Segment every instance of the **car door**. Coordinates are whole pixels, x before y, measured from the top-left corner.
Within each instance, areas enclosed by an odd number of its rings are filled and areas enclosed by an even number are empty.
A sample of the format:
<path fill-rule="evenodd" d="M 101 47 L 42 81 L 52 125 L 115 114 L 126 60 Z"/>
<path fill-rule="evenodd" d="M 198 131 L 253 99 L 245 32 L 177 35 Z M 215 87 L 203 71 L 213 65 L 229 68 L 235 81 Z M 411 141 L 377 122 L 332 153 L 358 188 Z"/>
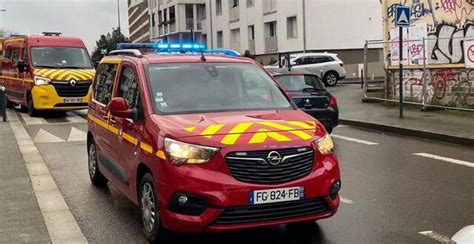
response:
<path fill-rule="evenodd" d="M 152 146 L 148 143 L 149 138 L 145 138 L 145 126 L 143 113 L 142 92 L 139 86 L 137 71 L 133 63 L 125 62 L 121 68 L 119 82 L 116 91 L 116 97 L 124 98 L 128 107 L 134 111 L 134 115 L 133 118 L 123 118 L 115 117 L 111 118 L 111 125 L 119 129 L 119 139 L 115 148 L 117 155 L 120 155 L 120 163 L 127 173 L 127 181 L 134 178 L 132 175 L 136 166 L 139 162 L 139 158 L 144 158 L 142 154 L 146 154 L 145 157 L 151 155 L 153 151 Z M 133 188 L 134 184 L 127 183 L 129 194 L 133 194 Z"/>
<path fill-rule="evenodd" d="M 100 171 L 109 179 L 112 180 L 115 176 L 115 164 L 112 157 L 114 152 L 113 148 L 114 146 L 113 140 L 115 140 L 117 130 L 109 126 L 109 115 L 107 107 L 111 99 L 116 78 L 117 76 L 118 63 L 101 63 L 97 69 L 95 79 L 93 86 L 93 95 L 90 103 L 90 107 L 88 112 L 89 126 L 90 126 L 89 130 L 93 132 L 94 138 L 96 144 L 99 164 Z"/>

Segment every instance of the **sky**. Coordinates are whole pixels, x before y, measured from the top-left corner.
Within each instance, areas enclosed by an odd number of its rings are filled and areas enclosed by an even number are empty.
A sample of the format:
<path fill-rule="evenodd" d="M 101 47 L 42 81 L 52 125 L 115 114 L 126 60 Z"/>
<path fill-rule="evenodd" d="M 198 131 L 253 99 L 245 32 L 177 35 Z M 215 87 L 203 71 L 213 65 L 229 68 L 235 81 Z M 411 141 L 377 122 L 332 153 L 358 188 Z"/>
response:
<path fill-rule="evenodd" d="M 101 34 L 105 34 L 112 31 L 118 24 L 117 0 L 0 0 L 0 9 L 6 9 L 6 12 L 0 12 L 0 28 L 20 34 L 39 34 L 45 31 L 56 31 L 61 32 L 65 36 L 72 36 L 81 38 L 86 45 L 89 52 L 92 52 L 96 42 L 99 38 Z M 126 37 L 129 33 L 128 26 L 127 0 L 118 0 L 120 3 L 121 28 Z"/>

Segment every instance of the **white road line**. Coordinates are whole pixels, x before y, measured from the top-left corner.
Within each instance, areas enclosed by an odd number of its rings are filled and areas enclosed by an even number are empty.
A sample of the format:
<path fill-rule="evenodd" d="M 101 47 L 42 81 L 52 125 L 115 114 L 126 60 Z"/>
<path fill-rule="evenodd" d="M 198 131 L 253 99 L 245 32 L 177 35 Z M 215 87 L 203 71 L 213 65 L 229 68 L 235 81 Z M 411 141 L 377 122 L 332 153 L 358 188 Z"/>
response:
<path fill-rule="evenodd" d="M 30 117 L 29 115 L 22 113 L 24 114 L 21 114 L 22 117 L 25 122 L 26 125 L 38 125 L 45 124 L 49 123 L 43 118 L 37 117 Z"/>
<path fill-rule="evenodd" d="M 68 113 L 66 119 L 71 123 L 85 123 L 87 120 L 80 116 L 75 113 Z"/>
<path fill-rule="evenodd" d="M 52 243 L 88 243 L 62 195 L 58 187 L 50 173 L 41 155 L 24 127 L 21 123 L 17 114 L 12 112 L 8 111 L 9 123 L 14 133 L 18 145 L 23 157 L 32 185 L 36 198 Z"/>
<path fill-rule="evenodd" d="M 442 161 L 451 163 L 465 166 L 469 167 L 474 168 L 474 163 L 450 158 L 432 154 L 426 153 L 414 153 L 413 155 L 422 157 L 429 158 Z"/>
<path fill-rule="evenodd" d="M 340 195 L 340 200 L 342 203 L 349 204 L 353 204 L 354 203 L 351 199 L 345 198 L 341 196 Z"/>
<path fill-rule="evenodd" d="M 452 239 L 448 237 L 432 231 L 421 231 L 423 232 L 419 232 L 419 234 L 426 236 L 441 243 L 446 243 L 455 244 L 455 243 Z"/>
<path fill-rule="evenodd" d="M 354 138 L 343 136 L 339 135 L 331 134 L 331 137 L 338 139 L 344 140 L 347 141 L 354 142 L 366 145 L 378 145 L 378 143 L 368 141 Z"/>

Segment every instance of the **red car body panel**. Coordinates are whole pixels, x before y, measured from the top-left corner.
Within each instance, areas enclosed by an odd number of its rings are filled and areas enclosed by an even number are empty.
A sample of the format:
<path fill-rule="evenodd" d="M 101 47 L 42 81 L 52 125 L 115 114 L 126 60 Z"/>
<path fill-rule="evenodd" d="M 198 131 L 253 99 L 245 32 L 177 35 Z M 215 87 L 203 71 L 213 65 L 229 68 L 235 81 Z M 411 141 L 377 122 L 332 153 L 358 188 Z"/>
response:
<path fill-rule="evenodd" d="M 330 199 L 329 194 L 332 185 L 341 178 L 337 158 L 335 154 L 323 155 L 319 152 L 314 142 L 326 135 L 325 127 L 313 118 L 297 109 L 220 112 L 172 115 L 160 115 L 154 113 L 148 93 L 144 92 L 141 96 L 146 117 L 142 122 L 134 123 L 129 119 L 118 118 L 110 119 L 107 106 L 91 98 L 88 121 L 89 129 L 88 138 L 95 140 L 99 153 L 106 153 L 123 168 L 124 179 L 117 178 L 117 173 L 101 166 L 101 173 L 132 201 L 138 203 L 137 185 L 139 181 L 137 177 L 139 168 L 146 166 L 154 176 L 160 205 L 162 224 L 166 229 L 182 232 L 222 231 L 236 229 L 250 228 L 326 218 L 336 213 L 339 203 L 339 196 Z M 262 222 L 220 226 L 211 224 L 219 217 L 225 207 L 248 205 L 248 193 L 251 191 L 286 187 L 301 186 L 305 189 L 305 199 L 324 197 L 330 211 L 321 214 Z M 230 152 L 294 148 L 311 147 L 315 153 L 312 171 L 308 175 L 290 182 L 279 184 L 256 184 L 241 182 L 233 177 L 224 158 Z M 176 139 L 183 142 L 219 148 L 218 152 L 208 163 L 196 165 L 173 166 L 168 160 L 164 144 L 164 138 Z M 121 57 L 119 62 L 116 58 L 105 58 L 101 63 L 118 63 L 117 79 L 124 66 L 132 67 L 137 73 L 140 91 L 149 91 L 143 67 L 151 63 L 177 63 L 202 62 L 199 56 L 181 55 L 160 56 L 146 54 L 144 58 Z M 179 214 L 168 209 L 169 200 L 176 192 L 181 192 L 202 198 L 208 201 L 209 207 L 199 216 Z M 283 142 L 270 138 L 251 143 L 252 137 L 263 129 L 267 132 L 274 132 L 291 139 Z M 208 63 L 254 63 L 247 59 L 210 55 L 206 58 Z M 204 133 L 205 129 L 214 125 L 222 125 L 219 131 L 211 135 Z M 243 123 L 249 126 L 241 133 L 231 133 L 233 128 Z M 237 137 L 231 144 L 224 139 L 229 133 Z M 114 91 L 115 96 L 119 89 L 117 84 Z"/>

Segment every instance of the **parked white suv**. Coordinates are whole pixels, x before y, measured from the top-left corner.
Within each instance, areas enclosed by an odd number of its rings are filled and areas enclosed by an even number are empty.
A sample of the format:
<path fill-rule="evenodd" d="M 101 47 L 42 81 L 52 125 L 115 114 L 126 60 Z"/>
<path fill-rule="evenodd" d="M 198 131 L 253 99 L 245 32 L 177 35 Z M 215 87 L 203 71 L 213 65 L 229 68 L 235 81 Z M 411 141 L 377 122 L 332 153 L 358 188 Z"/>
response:
<path fill-rule="evenodd" d="M 318 76 L 322 73 L 323 77 L 322 78 L 326 86 L 335 86 L 339 80 L 346 78 L 346 72 L 343 61 L 338 58 L 337 54 L 331 53 L 301 53 L 299 54 L 290 54 L 290 62 L 293 70 L 304 70 L 318 75 Z M 266 66 L 267 69 L 272 70 L 280 67 L 276 66 Z M 287 67 L 285 58 L 284 60 L 283 58 L 282 63 L 282 67 Z"/>

